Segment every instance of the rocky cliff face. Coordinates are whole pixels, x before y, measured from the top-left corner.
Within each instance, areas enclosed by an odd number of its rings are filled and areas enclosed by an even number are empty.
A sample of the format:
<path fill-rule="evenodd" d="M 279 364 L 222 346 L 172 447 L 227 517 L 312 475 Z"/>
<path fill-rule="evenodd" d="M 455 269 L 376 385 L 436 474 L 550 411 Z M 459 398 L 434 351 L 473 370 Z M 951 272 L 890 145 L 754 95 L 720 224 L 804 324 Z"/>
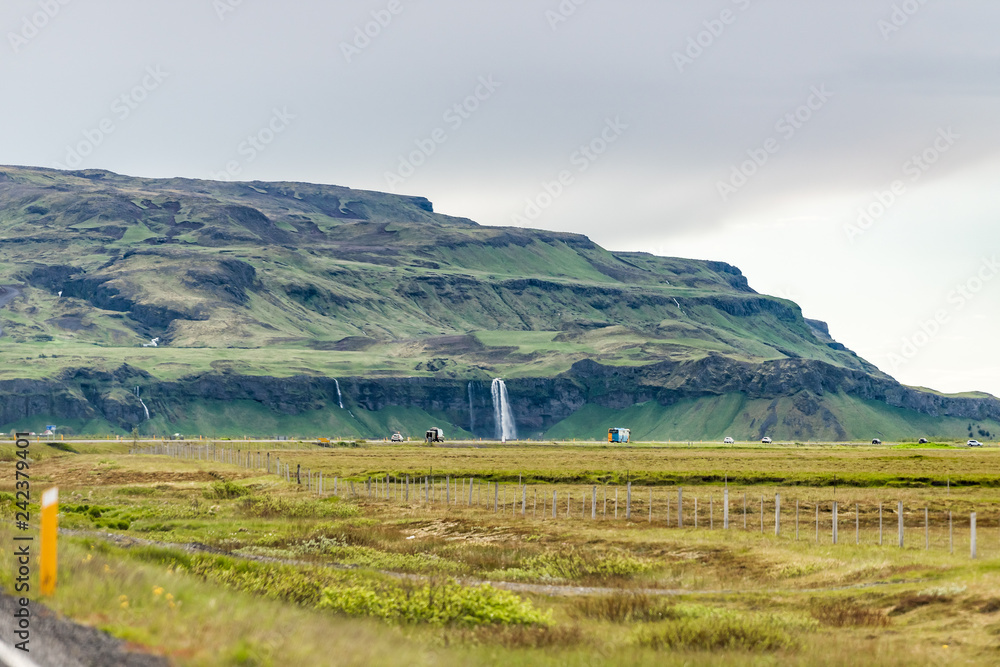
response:
<path fill-rule="evenodd" d="M 514 379 L 507 382 L 515 419 L 523 434 L 538 436 L 588 404 L 619 410 L 654 400 L 665 408 L 683 400 L 741 394 L 750 399 L 776 399 L 795 396 L 795 414 L 828 419 L 823 396 L 840 393 L 935 417 L 954 417 L 976 421 L 1000 421 L 1000 401 L 992 398 L 951 397 L 913 390 L 888 379 L 815 361 L 785 360 L 748 365 L 715 355 L 695 362 L 663 363 L 641 367 L 606 366 L 583 360 L 558 377 Z M 8 424 L 38 414 L 58 414 L 70 419 L 103 418 L 125 431 L 144 422 L 144 410 L 131 390 L 140 385 L 151 412 L 168 416 L 174 411 L 198 401 L 253 401 L 280 415 L 296 415 L 337 407 L 337 385 L 333 378 L 301 376 L 286 378 L 211 373 L 175 382 L 162 382 L 143 372 L 124 365 L 114 373 L 100 373 L 83 369 L 66 373 L 59 381 L 21 380 L 0 382 L 0 424 Z M 357 409 L 374 412 L 392 407 L 415 408 L 443 416 L 452 424 L 489 439 L 495 432 L 489 382 L 414 377 L 410 378 L 339 378 L 341 394 Z M 794 436 L 809 437 L 811 426 L 803 422 Z"/>

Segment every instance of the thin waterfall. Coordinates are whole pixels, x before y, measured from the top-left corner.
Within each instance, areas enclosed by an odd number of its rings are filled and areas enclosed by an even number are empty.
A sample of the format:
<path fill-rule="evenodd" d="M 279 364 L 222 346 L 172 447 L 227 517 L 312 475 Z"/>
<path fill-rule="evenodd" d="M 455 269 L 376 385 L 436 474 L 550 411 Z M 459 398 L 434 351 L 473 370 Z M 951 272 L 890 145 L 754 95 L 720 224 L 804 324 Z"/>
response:
<path fill-rule="evenodd" d="M 510 405 L 507 389 L 505 383 L 502 379 L 497 378 L 492 381 L 491 390 L 494 410 L 496 439 L 504 441 L 517 439 L 516 427 Z"/>
<path fill-rule="evenodd" d="M 468 386 L 468 396 L 470 415 L 470 427 L 469 429 L 470 433 L 474 433 L 475 429 L 474 404 L 473 406 L 473 383 L 469 381 Z"/>
<path fill-rule="evenodd" d="M 139 401 L 143 408 L 145 413 L 145 417 L 147 421 L 150 419 L 150 414 L 148 408 L 140 396 L 140 390 L 139 386 L 135 386 L 134 392 Z"/>
<path fill-rule="evenodd" d="M 339 385 L 339 381 L 335 378 L 335 385 L 337 390 L 338 398 L 338 402 L 340 409 L 344 409 L 342 398 L 341 390 Z"/>

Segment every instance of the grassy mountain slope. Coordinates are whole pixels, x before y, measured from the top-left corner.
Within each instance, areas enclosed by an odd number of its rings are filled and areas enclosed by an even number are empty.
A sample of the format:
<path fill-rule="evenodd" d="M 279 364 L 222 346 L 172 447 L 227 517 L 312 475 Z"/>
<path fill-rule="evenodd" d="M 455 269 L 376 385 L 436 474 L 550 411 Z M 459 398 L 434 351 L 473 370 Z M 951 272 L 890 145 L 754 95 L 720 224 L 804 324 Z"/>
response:
<path fill-rule="evenodd" d="M 738 270 L 724 263 L 610 252 L 579 235 L 477 225 L 473 221 L 436 214 L 426 199 L 299 183 L 223 183 L 176 179 L 140 179 L 94 170 L 74 172 L 0 166 L 0 285 L 11 289 L 0 293 L 0 394 L 21 397 L 0 411 L 0 424 L 16 423 L 56 406 L 80 428 L 105 421 L 119 428 L 145 421 L 128 384 L 180 383 L 188 390 L 155 407 L 144 429 L 191 430 L 206 422 L 226 427 L 340 429 L 346 434 L 376 434 L 405 424 L 388 415 L 392 397 L 374 406 L 359 399 L 357 417 L 346 421 L 329 404 L 303 422 L 288 405 L 255 415 L 237 410 L 244 394 L 229 392 L 230 409 L 197 394 L 198 378 L 340 378 L 411 378 L 437 382 L 484 381 L 500 375 L 509 379 L 535 435 L 567 416 L 578 418 L 561 426 L 567 434 L 584 427 L 586 413 L 572 413 L 587 403 L 636 411 L 635 420 L 650 420 L 649 435 L 666 438 L 672 428 L 713 435 L 742 424 L 750 434 L 770 412 L 794 413 L 794 396 L 807 388 L 823 406 L 786 425 L 791 435 L 866 432 L 872 420 L 863 411 L 837 410 L 838 393 L 888 403 L 937 418 L 956 411 L 987 419 L 991 398 L 953 399 L 897 391 L 892 380 L 833 340 L 823 323 L 804 319 L 795 303 L 754 293 Z M 587 360 L 606 368 L 646 368 L 633 382 L 644 389 L 628 399 L 637 407 L 616 404 L 611 384 L 597 397 L 579 363 Z M 461 387 L 450 385 L 449 414 L 436 407 L 432 393 L 396 406 L 413 412 L 405 427 L 438 418 L 452 431 L 473 427 L 458 415 Z M 671 422 L 682 400 L 702 401 L 712 416 L 684 424 Z M 557 379 L 571 377 L 578 394 L 570 400 L 556 400 Z M 540 418 L 527 412 L 549 401 Z M 244 381 L 245 400 L 258 400 Z M 754 380 L 747 368 L 767 369 Z M 156 337 L 159 347 L 141 346 Z"/>
<path fill-rule="evenodd" d="M 208 183 L 196 181 L 131 179 L 104 172 L 61 173 L 42 170 L 0 169 L 0 236 L 6 260 L 0 270 L 0 284 L 28 284 L 24 300 L 9 305 L 3 314 L 7 339 L 16 343 L 77 344 L 131 349 L 156 336 L 171 347 L 167 363 L 200 365 L 183 359 L 190 348 L 266 348 L 290 359 L 297 350 L 322 350 L 366 373 L 396 358 L 415 360 L 408 368 L 388 367 L 399 372 L 426 372 L 415 366 L 443 351 L 465 371 L 480 364 L 509 375 L 552 369 L 545 357 L 559 357 L 556 367 L 585 357 L 632 364 L 665 359 L 686 359 L 716 352 L 743 359 L 810 358 L 855 368 L 865 367 L 859 358 L 821 342 L 793 303 L 755 294 L 737 270 L 725 264 L 608 252 L 582 236 L 483 226 L 433 213 L 427 200 L 292 183 Z M 462 341 L 446 338 L 457 334 L 473 336 Z M 224 353 L 212 360 L 244 357 Z M 84 350 L 67 350 L 67 354 L 87 356 Z M 356 358 L 364 350 L 373 363 Z M 155 364 L 135 363 L 152 371 Z"/>

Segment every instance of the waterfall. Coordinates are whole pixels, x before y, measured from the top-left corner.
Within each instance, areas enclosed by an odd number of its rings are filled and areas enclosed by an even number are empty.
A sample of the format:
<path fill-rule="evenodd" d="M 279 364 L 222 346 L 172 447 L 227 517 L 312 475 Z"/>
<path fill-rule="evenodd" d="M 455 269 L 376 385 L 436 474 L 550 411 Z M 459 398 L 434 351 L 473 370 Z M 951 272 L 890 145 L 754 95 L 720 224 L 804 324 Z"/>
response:
<path fill-rule="evenodd" d="M 510 406 L 507 389 L 505 383 L 502 379 L 497 378 L 492 381 L 491 390 L 493 402 L 496 428 L 496 439 L 503 441 L 511 440 L 517 438 L 516 427 Z"/>
<path fill-rule="evenodd" d="M 139 386 L 135 386 L 134 392 L 139 401 L 143 408 L 145 413 L 145 417 L 147 421 L 150 419 L 150 414 L 148 408 L 140 396 L 140 390 Z"/>
<path fill-rule="evenodd" d="M 340 409 L 344 409 L 342 398 L 341 390 L 339 385 L 339 381 L 335 378 L 335 385 L 337 390 L 338 398 L 338 402 Z"/>
<path fill-rule="evenodd" d="M 470 433 L 474 433 L 475 429 L 474 407 L 473 404 L 473 383 L 469 381 L 468 386 L 468 396 L 470 415 L 470 427 L 469 429 Z"/>

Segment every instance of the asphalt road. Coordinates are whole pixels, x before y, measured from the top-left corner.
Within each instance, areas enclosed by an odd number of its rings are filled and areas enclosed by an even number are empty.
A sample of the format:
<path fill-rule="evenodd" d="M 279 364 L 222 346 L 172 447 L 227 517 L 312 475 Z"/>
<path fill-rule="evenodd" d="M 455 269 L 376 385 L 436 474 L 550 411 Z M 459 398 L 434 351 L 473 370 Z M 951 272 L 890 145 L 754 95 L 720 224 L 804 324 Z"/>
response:
<path fill-rule="evenodd" d="M 169 664 L 163 657 L 127 651 L 124 642 L 96 629 L 75 623 L 60 617 L 39 603 L 33 601 L 29 608 L 31 612 L 29 654 L 22 654 L 39 667 L 165 667 Z M 12 648 L 14 643 L 15 620 L 13 615 L 18 606 L 15 597 L 0 593 L 0 641 L 8 648 Z M 0 665 L 5 662 L 0 657 Z"/>

